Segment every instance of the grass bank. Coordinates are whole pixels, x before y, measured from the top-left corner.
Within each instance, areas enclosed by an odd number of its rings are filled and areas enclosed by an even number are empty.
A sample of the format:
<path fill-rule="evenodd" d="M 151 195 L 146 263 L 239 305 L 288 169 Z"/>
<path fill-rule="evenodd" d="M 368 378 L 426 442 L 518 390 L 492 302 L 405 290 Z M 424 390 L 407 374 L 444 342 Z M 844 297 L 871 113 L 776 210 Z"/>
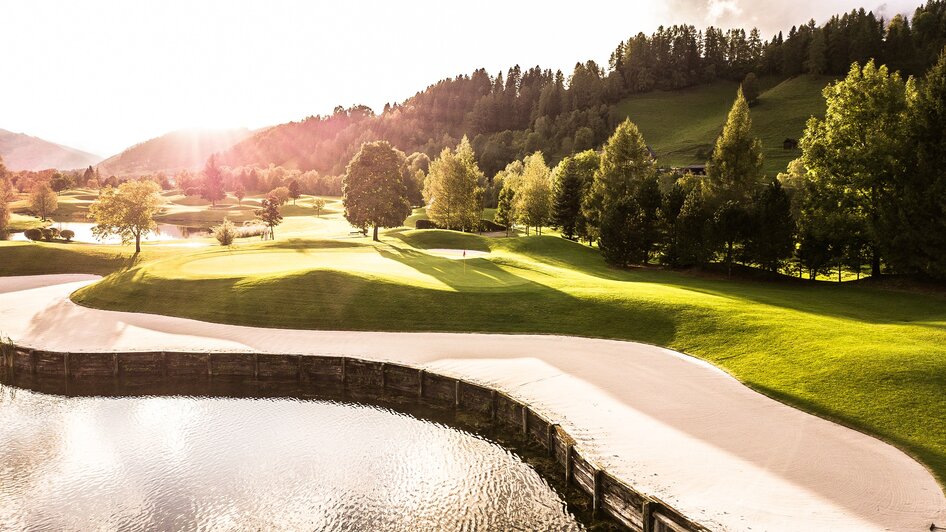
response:
<path fill-rule="evenodd" d="M 233 324 L 296 328 L 401 331 L 467 331 L 564 334 L 643 341 L 684 351 L 719 365 L 750 386 L 786 402 L 881 437 L 904 448 L 930 467 L 943 483 L 946 474 L 946 302 L 942 296 L 890 291 L 855 285 L 784 281 L 771 283 L 711 279 L 662 270 L 614 270 L 605 265 L 597 251 L 553 236 L 497 239 L 440 231 L 401 231 L 389 233 L 381 245 L 350 241 L 294 239 L 265 243 L 246 243 L 229 250 L 215 247 L 140 260 L 73 295 L 80 304 L 106 309 L 158 313 Z M 489 251 L 489 255 L 457 261 L 424 251 L 435 247 Z"/>

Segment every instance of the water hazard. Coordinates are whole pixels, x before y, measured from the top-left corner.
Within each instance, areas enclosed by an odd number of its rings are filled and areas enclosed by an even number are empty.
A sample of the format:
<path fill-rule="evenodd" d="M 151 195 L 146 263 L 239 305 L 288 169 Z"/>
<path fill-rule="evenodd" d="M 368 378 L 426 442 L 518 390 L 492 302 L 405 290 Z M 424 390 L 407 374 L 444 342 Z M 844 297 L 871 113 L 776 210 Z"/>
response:
<path fill-rule="evenodd" d="M 583 530 L 555 490 L 517 455 L 478 435 L 375 406 L 323 400 L 174 397 L 65 397 L 0 385 L 0 529 L 69 530 L 107 529 L 118 530 L 272 529 L 293 530 Z"/>

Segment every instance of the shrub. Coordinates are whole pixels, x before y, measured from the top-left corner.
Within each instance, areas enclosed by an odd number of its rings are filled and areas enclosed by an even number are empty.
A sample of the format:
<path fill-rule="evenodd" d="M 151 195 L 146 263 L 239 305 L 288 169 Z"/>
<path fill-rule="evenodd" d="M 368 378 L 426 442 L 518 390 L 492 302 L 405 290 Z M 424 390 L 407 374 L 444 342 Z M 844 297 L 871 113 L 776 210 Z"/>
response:
<path fill-rule="evenodd" d="M 213 235 L 222 246 L 231 246 L 238 233 L 234 225 L 230 220 L 225 218 L 222 224 L 219 225 L 212 228 Z"/>
<path fill-rule="evenodd" d="M 481 219 L 479 224 L 478 231 L 481 232 L 491 232 L 506 231 L 507 227 L 490 220 L 485 219 Z"/>
<path fill-rule="evenodd" d="M 286 187 L 278 187 L 274 189 L 269 193 L 269 197 L 275 196 L 278 201 L 278 205 L 284 205 L 289 200 L 290 196 L 290 190 Z"/>
<path fill-rule="evenodd" d="M 189 187 L 183 190 L 183 192 L 185 196 L 190 197 L 196 196 L 200 196 L 202 190 L 198 187 Z"/>
<path fill-rule="evenodd" d="M 54 239 L 55 237 L 54 233 L 52 228 L 42 228 L 41 230 L 42 238 L 43 240 L 50 241 Z"/>
<path fill-rule="evenodd" d="M 40 241 L 43 237 L 43 231 L 38 228 L 32 228 L 24 231 L 24 235 L 28 240 L 33 241 Z"/>
<path fill-rule="evenodd" d="M 428 219 L 420 219 L 415 222 L 415 229 L 439 229 L 440 227 L 432 221 Z"/>
<path fill-rule="evenodd" d="M 68 242 L 71 242 L 72 240 L 75 236 L 75 232 L 71 230 L 67 229 L 64 230 L 60 232 L 60 236 Z"/>

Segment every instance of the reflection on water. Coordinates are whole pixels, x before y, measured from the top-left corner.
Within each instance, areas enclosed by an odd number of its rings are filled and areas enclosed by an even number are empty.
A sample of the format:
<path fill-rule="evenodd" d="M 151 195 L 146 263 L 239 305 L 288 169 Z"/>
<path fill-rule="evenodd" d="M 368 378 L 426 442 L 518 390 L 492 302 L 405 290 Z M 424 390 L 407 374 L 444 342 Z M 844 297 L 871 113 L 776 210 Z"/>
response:
<path fill-rule="evenodd" d="M 143 237 L 142 241 L 149 242 L 175 240 L 206 237 L 210 234 L 207 230 L 169 224 L 157 224 L 157 232 L 153 232 Z M 100 240 L 91 232 L 95 224 L 87 222 L 56 222 L 51 226 L 61 230 L 72 230 L 75 234 L 73 241 L 85 243 L 116 244 L 121 244 L 121 239 L 116 236 L 110 236 Z M 9 239 L 16 241 L 27 241 L 25 233 L 19 232 L 10 234 Z"/>
<path fill-rule="evenodd" d="M 71 398 L 45 395 L 10 387 L 0 387 L 0 529 L 85 530 L 279 529 L 314 530 L 581 530 L 554 490 L 529 466 L 500 446 L 472 434 L 377 407 L 317 400 L 168 397 Z"/>

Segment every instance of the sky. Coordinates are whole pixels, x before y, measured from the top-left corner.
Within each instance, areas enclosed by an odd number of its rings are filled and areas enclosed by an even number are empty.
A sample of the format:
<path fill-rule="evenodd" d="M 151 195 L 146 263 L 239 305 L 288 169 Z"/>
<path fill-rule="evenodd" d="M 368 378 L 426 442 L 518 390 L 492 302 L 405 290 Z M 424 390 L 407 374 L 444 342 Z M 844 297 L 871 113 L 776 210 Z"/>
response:
<path fill-rule="evenodd" d="M 832 0 L 500 1 L 456 2 L 431 0 L 322 2 L 313 0 L 150 1 L 124 0 L 51 1 L 47 0 L 0 0 L 0 127 L 109 157 L 132 145 L 180 128 L 262 127 L 331 112 L 336 105 L 366 104 L 379 111 L 386 102 L 400 102 L 440 79 L 485 67 L 492 75 L 517 63 L 524 68 L 536 65 L 570 72 L 576 62 L 593 59 L 604 65 L 617 43 L 640 31 L 650 34 L 660 25 L 690 23 L 697 26 L 758 27 L 765 38 L 813 18 L 820 23 L 833 14 L 861 7 L 886 15 L 911 12 L 922 0 Z"/>

